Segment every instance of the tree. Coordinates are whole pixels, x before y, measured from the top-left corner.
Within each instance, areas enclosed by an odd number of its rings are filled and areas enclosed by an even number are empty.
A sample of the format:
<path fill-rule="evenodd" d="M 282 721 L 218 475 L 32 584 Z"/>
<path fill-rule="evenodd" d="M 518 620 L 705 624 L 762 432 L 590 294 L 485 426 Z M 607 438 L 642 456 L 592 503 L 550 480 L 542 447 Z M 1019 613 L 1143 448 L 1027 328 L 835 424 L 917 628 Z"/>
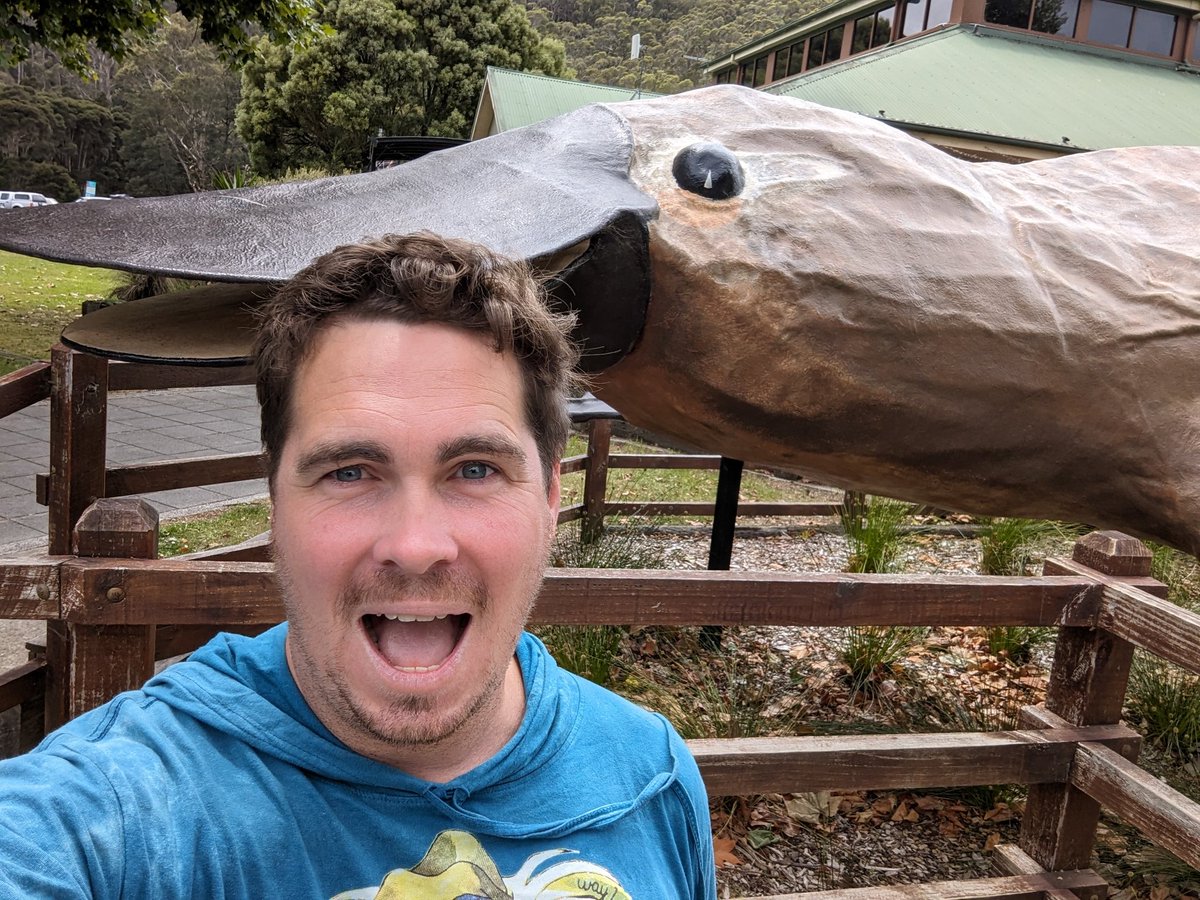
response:
<path fill-rule="evenodd" d="M 127 115 L 128 124 L 123 136 L 125 162 L 130 174 L 127 189 L 136 194 L 164 194 L 211 189 L 216 173 L 238 169 L 248 161 L 246 151 L 234 128 L 234 117 L 240 94 L 240 77 L 222 64 L 213 48 L 201 41 L 198 28 L 177 14 L 170 16 L 152 39 L 120 68 L 115 83 L 114 104 Z"/>
<path fill-rule="evenodd" d="M 237 129 L 249 147 L 254 169 L 273 176 L 291 167 L 316 167 L 331 171 L 359 168 L 370 137 L 376 133 L 466 137 L 488 64 L 552 75 L 565 74 L 565 52 L 560 42 L 542 38 L 529 22 L 524 9 L 510 0 L 330 0 L 319 17 L 326 31 L 304 45 L 285 46 L 261 40 L 258 55 L 244 68 L 242 101 L 238 110 Z"/>
<path fill-rule="evenodd" d="M 700 60 L 714 57 L 781 27 L 826 4 L 826 0 L 763 0 L 753 3 L 732 3 L 724 0 L 529 0 L 529 16 L 542 33 L 561 39 L 567 47 L 567 61 L 581 80 L 633 88 L 639 83 L 644 90 L 671 94 L 708 81 L 702 74 Z M 633 33 L 641 34 L 642 58 L 640 64 L 629 59 L 630 39 Z"/>
<path fill-rule="evenodd" d="M 0 84 L 0 156 L 5 162 L 9 178 L 29 177 L 61 185 L 63 172 L 76 184 L 98 175 L 116 156 L 119 146 L 119 125 L 110 108 L 94 101 L 24 85 Z M 65 191 L 56 187 L 52 192 L 58 198 Z"/>
<path fill-rule="evenodd" d="M 7 3 L 0 9 L 0 66 L 6 66 L 27 58 L 33 45 L 40 45 L 56 53 L 67 67 L 82 75 L 92 72 L 90 43 L 117 60 L 124 59 L 138 40 L 151 36 L 170 13 L 165 0 L 41 0 L 35 4 L 25 2 Z M 252 42 L 251 30 L 258 29 L 279 39 L 295 39 L 310 33 L 315 24 L 312 0 L 178 0 L 172 5 L 186 18 L 198 24 L 202 39 L 217 48 L 225 57 L 239 61 L 245 60 Z"/>

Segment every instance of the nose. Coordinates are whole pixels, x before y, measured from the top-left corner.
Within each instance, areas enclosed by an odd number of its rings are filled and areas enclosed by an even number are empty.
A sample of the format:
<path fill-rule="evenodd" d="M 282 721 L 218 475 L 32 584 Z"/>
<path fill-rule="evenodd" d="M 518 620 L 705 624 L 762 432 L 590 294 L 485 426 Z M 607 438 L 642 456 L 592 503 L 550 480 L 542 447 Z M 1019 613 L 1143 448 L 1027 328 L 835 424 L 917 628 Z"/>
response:
<path fill-rule="evenodd" d="M 376 524 L 378 530 L 373 549 L 374 561 L 380 566 L 397 568 L 401 574 L 417 576 L 453 562 L 457 559 L 458 547 L 450 511 L 433 490 L 398 490 Z"/>

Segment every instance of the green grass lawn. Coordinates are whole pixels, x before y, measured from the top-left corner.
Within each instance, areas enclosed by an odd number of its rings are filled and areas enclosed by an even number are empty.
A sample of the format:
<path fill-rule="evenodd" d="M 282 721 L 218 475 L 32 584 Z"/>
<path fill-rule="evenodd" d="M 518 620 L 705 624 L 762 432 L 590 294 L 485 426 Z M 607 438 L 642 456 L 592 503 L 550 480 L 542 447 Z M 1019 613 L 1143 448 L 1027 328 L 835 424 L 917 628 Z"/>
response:
<path fill-rule="evenodd" d="M 79 315 L 83 300 L 103 298 L 118 282 L 121 276 L 117 271 L 62 264 L 0 251 L 0 374 L 6 374 L 37 360 L 48 359 L 49 350 L 65 325 Z"/>

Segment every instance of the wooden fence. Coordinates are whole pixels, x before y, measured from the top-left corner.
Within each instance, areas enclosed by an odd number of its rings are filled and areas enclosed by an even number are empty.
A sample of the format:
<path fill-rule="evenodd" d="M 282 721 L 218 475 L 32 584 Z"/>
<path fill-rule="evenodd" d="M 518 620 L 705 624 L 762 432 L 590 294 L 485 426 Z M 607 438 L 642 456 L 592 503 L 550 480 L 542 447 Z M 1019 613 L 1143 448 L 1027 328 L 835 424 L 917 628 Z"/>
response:
<path fill-rule="evenodd" d="M 690 741 L 710 793 L 720 795 L 847 789 L 897 789 L 1016 783 L 1030 786 L 1019 843 L 994 851 L 1000 878 L 830 892 L 840 898 L 1103 897 L 1108 887 L 1089 867 L 1101 805 L 1189 864 L 1200 868 L 1200 807 L 1136 767 L 1141 738 L 1119 721 L 1135 646 L 1200 674 L 1200 617 L 1163 601 L 1164 587 L 1149 577 L 1150 553 L 1141 543 L 1118 533 L 1098 531 L 1079 540 L 1070 559 L 1050 559 L 1041 578 L 652 571 L 555 570 L 548 574 L 533 619 L 546 624 L 1053 626 L 1058 635 L 1045 706 L 1025 709 L 1020 730 L 989 733 L 728 739 Z M 49 633 L 45 656 L 0 676 L 0 710 L 19 706 L 23 746 L 33 744 L 45 730 L 142 683 L 158 660 L 188 651 L 217 629 L 258 632 L 283 618 L 281 600 L 262 544 L 191 559 L 156 560 L 157 514 L 141 499 L 103 497 L 109 482 L 151 490 L 182 486 L 143 466 L 137 477 L 88 462 L 90 445 L 103 447 L 103 399 L 113 386 L 161 386 L 159 367 L 118 368 L 59 348 L 48 370 L 23 372 L 0 381 L 0 413 L 54 386 L 54 457 L 48 485 L 52 527 L 50 557 L 0 561 L 0 618 L 44 619 Z M 224 481 L 234 462 L 189 463 L 196 478 L 206 465 Z M 577 515 L 607 508 L 594 486 Z M 602 484 L 601 475 L 572 460 L 586 469 L 585 481 Z M 177 383 L 199 384 L 174 373 Z M 597 450 L 591 459 L 613 459 Z"/>

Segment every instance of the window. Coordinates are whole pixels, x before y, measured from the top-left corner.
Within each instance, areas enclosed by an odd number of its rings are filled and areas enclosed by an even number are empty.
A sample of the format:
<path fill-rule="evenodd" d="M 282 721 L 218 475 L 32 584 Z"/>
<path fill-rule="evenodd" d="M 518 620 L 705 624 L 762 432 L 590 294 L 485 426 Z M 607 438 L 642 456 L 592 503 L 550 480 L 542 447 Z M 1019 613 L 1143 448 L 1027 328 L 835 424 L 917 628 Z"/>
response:
<path fill-rule="evenodd" d="M 1113 2 L 1109 0 L 1091 0 L 1091 19 L 1087 36 L 1090 41 L 1167 56 L 1171 54 L 1179 19 L 1177 15 L 1142 7 Z"/>
<path fill-rule="evenodd" d="M 772 76 L 772 80 L 777 80 L 786 76 L 791 47 L 784 47 L 776 50 Z"/>
<path fill-rule="evenodd" d="M 752 64 L 743 64 L 739 66 L 738 84 L 742 86 L 750 86 L 753 75 L 753 68 Z"/>
<path fill-rule="evenodd" d="M 753 76 L 752 87 L 757 88 L 766 83 L 766 78 L 768 55 L 764 54 L 754 60 L 753 67 Z"/>
<path fill-rule="evenodd" d="M 826 32 L 828 39 L 826 43 L 824 63 L 829 63 L 839 59 L 841 55 L 846 24 L 842 23 Z"/>
<path fill-rule="evenodd" d="M 1170 55 L 1172 51 L 1177 27 L 1178 17 L 1164 12 L 1138 7 L 1134 14 L 1133 29 L 1129 45 L 1131 49 L 1163 55 Z"/>
<path fill-rule="evenodd" d="M 1030 26 L 1032 30 L 1043 33 L 1073 37 L 1078 14 L 1079 0 L 1036 0 Z"/>
<path fill-rule="evenodd" d="M 1010 26 L 1016 28 L 1028 28 L 1031 11 L 1032 0 L 987 0 L 985 7 L 985 21 L 993 24 Z"/>
<path fill-rule="evenodd" d="M 840 58 L 845 28 L 845 24 L 839 24 L 833 28 L 810 37 L 804 69 L 808 70 L 830 63 Z"/>
<path fill-rule="evenodd" d="M 1165 56 L 1171 56 L 1180 19 L 1178 15 L 1119 0 L 986 0 L 985 20 L 990 23 L 1068 37 L 1081 37 L 1090 42 L 1133 49 Z M 1076 33 L 1081 6 L 1090 7 L 1088 30 L 1086 36 Z"/>
<path fill-rule="evenodd" d="M 879 46 L 887 44 L 891 40 L 892 22 L 895 12 L 895 6 L 888 6 L 877 10 L 866 16 L 855 20 L 851 51 L 851 55 Z"/>
<path fill-rule="evenodd" d="M 1133 17 L 1133 7 L 1107 0 L 1093 0 L 1092 4 L 1090 25 L 1087 36 L 1089 41 L 1119 46 L 1127 46 Z"/>
<path fill-rule="evenodd" d="M 786 72 L 787 77 L 798 73 L 802 70 L 804 61 L 804 41 L 803 40 L 793 44 L 789 49 L 789 57 Z"/>

